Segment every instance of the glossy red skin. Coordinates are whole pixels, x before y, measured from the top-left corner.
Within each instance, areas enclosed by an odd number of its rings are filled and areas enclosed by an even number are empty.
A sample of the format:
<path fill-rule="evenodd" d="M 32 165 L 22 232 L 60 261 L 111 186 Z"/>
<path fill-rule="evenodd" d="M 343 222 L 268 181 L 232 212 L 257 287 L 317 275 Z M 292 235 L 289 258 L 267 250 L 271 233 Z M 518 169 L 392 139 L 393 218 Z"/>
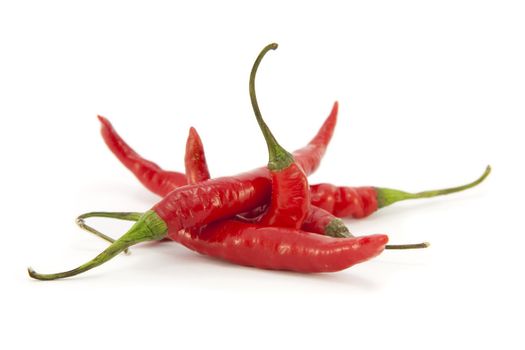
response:
<path fill-rule="evenodd" d="M 277 227 L 270 227 L 249 223 L 245 223 L 234 220 L 229 220 L 211 224 L 199 231 L 169 231 L 170 238 L 201 254 L 219 258 L 237 264 L 275 270 L 286 270 L 307 273 L 336 272 L 375 257 L 383 251 L 388 239 L 387 235 L 375 235 L 353 238 L 335 238 L 293 229 Z"/>
<path fill-rule="evenodd" d="M 321 208 L 311 205 L 307 216 L 303 224 L 301 229 L 308 232 L 311 232 L 325 235 L 327 226 L 334 220 L 338 218 L 334 216 L 334 215 L 327 211 Z"/>
<path fill-rule="evenodd" d="M 255 210 L 260 212 L 260 215 L 251 216 L 250 222 L 254 222 L 269 226 L 276 226 L 300 229 L 309 211 L 309 189 L 305 173 L 297 164 L 292 164 L 285 169 L 278 171 L 270 171 L 272 188 L 272 193 L 269 205 L 265 205 L 265 210 L 261 212 L 256 208 Z M 185 165 L 186 175 L 188 183 L 193 184 L 208 180 L 210 176 L 201 139 L 195 129 L 191 128 L 187 139 L 185 155 Z"/>
<path fill-rule="evenodd" d="M 186 145 L 185 159 L 186 179 L 188 184 L 195 184 L 209 179 L 210 175 L 207 164 L 202 142 L 198 134 L 195 129 L 191 126 Z"/>
<path fill-rule="evenodd" d="M 109 121 L 101 116 L 97 116 L 101 123 L 101 133 L 104 140 L 107 145 L 114 154 L 137 178 L 144 186 L 154 193 L 165 195 L 173 189 L 187 184 L 186 178 L 185 174 L 171 171 L 165 171 L 156 164 L 143 158 L 132 149 L 117 133 Z"/>
<path fill-rule="evenodd" d="M 298 164 L 294 163 L 282 170 L 276 171 L 270 171 L 271 179 L 271 191 L 270 202 L 267 209 L 261 216 L 256 219 L 256 222 L 264 226 L 275 226 L 300 229 L 308 213 L 310 205 L 310 195 L 308 183 L 305 173 Z"/>
<path fill-rule="evenodd" d="M 242 212 L 248 211 L 268 201 L 271 191 L 271 186 L 267 179 L 267 172 L 262 169 L 234 176 L 212 179 L 202 183 L 183 186 L 172 191 L 152 208 L 167 225 L 170 230 L 188 229 L 202 226 L 214 221 L 228 218 Z"/>
<path fill-rule="evenodd" d="M 335 102 L 328 117 L 314 138 L 304 147 L 294 152 L 293 155 L 296 163 L 298 163 L 306 174 L 309 175 L 315 172 L 319 166 L 334 132 L 337 121 L 338 107 L 338 102 Z"/>
<path fill-rule="evenodd" d="M 357 218 L 362 218 L 370 215 L 378 209 L 377 192 L 374 187 L 341 187 L 330 184 L 319 184 L 310 186 L 311 200 L 311 204 L 327 211 L 340 218 L 350 217 Z"/>

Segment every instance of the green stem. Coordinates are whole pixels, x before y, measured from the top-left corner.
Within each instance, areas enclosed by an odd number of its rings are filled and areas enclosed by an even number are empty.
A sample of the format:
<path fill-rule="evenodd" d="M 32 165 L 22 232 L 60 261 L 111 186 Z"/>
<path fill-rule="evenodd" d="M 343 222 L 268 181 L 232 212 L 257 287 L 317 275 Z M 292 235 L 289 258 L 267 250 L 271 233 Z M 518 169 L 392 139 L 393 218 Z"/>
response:
<path fill-rule="evenodd" d="M 127 248 L 141 242 L 159 240 L 166 236 L 167 232 L 167 224 L 153 211 L 149 211 L 143 214 L 138 221 L 132 226 L 130 230 L 101 253 L 90 261 L 74 269 L 64 272 L 49 274 L 42 274 L 35 272 L 32 268 L 28 268 L 28 272 L 30 277 L 41 280 L 53 280 L 73 276 L 85 272 L 106 262 L 116 256 Z"/>
<path fill-rule="evenodd" d="M 439 196 L 462 191 L 474 187 L 483 181 L 491 172 L 491 168 L 489 164 L 481 177 L 471 183 L 456 187 L 412 193 L 386 188 L 376 188 L 378 207 L 381 208 L 385 207 L 399 201 L 414 199 L 427 198 Z"/>
<path fill-rule="evenodd" d="M 265 139 L 268 148 L 269 158 L 268 169 L 278 171 L 286 168 L 294 162 L 293 156 L 281 146 L 280 146 L 263 119 L 258 104 L 255 91 L 255 77 L 261 61 L 268 51 L 277 49 L 278 45 L 279 44 L 273 43 L 268 45 L 260 52 L 253 65 L 250 76 L 249 86 L 249 90 L 251 102 L 256 118 Z"/>
<path fill-rule="evenodd" d="M 90 226 L 86 224 L 84 220 L 91 217 L 97 217 L 112 218 L 130 221 L 138 221 L 143 214 L 144 213 L 130 212 L 90 212 L 81 215 L 76 218 L 76 223 L 80 228 L 97 236 L 111 243 L 115 243 L 115 240 Z M 125 254 L 130 254 L 129 249 L 126 248 L 124 251 Z"/>
<path fill-rule="evenodd" d="M 387 245 L 386 244 L 385 249 L 394 250 L 398 250 L 417 249 L 422 249 L 427 248 L 431 245 L 430 244 L 429 242 L 421 242 L 423 243 L 411 244 L 391 245 Z"/>

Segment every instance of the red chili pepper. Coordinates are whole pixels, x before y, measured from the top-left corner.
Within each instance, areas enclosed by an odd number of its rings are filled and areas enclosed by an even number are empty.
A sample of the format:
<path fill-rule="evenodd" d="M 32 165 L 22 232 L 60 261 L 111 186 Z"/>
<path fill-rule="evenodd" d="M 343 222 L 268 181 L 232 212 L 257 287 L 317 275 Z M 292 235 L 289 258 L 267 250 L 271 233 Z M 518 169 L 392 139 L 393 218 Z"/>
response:
<path fill-rule="evenodd" d="M 272 189 L 271 199 L 267 209 L 260 217 L 256 218 L 256 222 L 266 226 L 275 226 L 299 229 L 307 216 L 310 204 L 310 194 L 306 175 L 301 167 L 295 162 L 294 157 L 279 144 L 266 124 L 262 117 L 258 104 L 255 91 L 255 78 L 258 67 L 262 59 L 269 50 L 275 50 L 278 44 L 270 44 L 264 48 L 258 56 L 254 64 L 250 75 L 249 88 L 251 101 L 255 116 L 265 140 L 268 148 L 269 158 L 268 167 L 270 174 Z"/>
<path fill-rule="evenodd" d="M 169 234 L 172 239 L 201 254 L 220 258 L 238 264 L 267 269 L 287 270 L 301 272 L 335 272 L 375 257 L 383 251 L 388 239 L 387 235 L 373 235 L 355 238 L 335 238 L 288 228 L 274 227 L 268 227 L 251 223 L 245 223 L 234 220 L 227 220 L 209 225 L 200 232 L 179 231 Z"/>
<path fill-rule="evenodd" d="M 379 209 L 390 205 L 399 201 L 414 199 L 429 198 L 449 194 L 466 190 L 475 186 L 482 182 L 491 173 L 491 167 L 487 166 L 485 170 L 481 176 L 473 182 L 460 186 L 435 190 L 412 193 L 394 189 L 375 187 L 342 187 L 324 183 L 322 184 L 310 185 L 311 199 L 312 205 L 317 206 L 341 218 L 347 217 L 360 218 L 368 216 Z"/>

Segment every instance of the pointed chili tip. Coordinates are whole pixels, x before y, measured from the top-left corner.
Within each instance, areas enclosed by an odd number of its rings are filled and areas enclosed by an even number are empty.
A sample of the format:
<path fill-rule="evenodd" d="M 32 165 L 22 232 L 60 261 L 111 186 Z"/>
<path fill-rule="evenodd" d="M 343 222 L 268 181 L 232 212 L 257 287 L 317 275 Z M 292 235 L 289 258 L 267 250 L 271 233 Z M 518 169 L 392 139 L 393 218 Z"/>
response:
<path fill-rule="evenodd" d="M 356 238 L 361 245 L 369 244 L 372 243 L 379 247 L 384 246 L 388 243 L 389 239 L 388 235 L 384 234 L 374 234 L 372 235 L 362 236 L 356 237 Z"/>
<path fill-rule="evenodd" d="M 108 119 L 100 115 L 97 115 L 98 120 L 99 120 L 102 125 L 107 127 L 111 125 L 111 124 Z"/>
<path fill-rule="evenodd" d="M 389 239 L 389 237 L 387 235 L 383 234 L 381 234 L 379 239 L 380 243 L 386 245 L 388 243 Z"/>
<path fill-rule="evenodd" d="M 337 118 L 339 105 L 338 101 L 335 101 L 333 105 L 332 109 L 327 120 L 329 120 L 331 119 L 335 121 Z"/>
<path fill-rule="evenodd" d="M 198 133 L 196 129 L 194 127 L 190 127 L 189 131 L 189 135 L 193 136 L 191 137 L 195 137 L 197 136 L 198 138 Z"/>
<path fill-rule="evenodd" d="M 357 238 L 359 246 L 366 247 L 372 251 L 376 251 L 374 256 L 382 252 L 386 247 L 389 240 L 388 236 L 384 234 L 373 234 L 375 235 L 363 236 Z"/>

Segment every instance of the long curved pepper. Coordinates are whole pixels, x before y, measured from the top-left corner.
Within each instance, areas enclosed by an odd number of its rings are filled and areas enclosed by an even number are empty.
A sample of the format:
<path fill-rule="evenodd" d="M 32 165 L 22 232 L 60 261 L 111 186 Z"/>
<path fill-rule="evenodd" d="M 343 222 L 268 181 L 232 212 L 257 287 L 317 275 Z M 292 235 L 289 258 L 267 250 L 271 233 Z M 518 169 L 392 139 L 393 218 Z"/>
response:
<path fill-rule="evenodd" d="M 401 201 L 424 198 L 430 198 L 454 193 L 466 190 L 476 186 L 485 180 L 491 172 L 491 167 L 488 165 L 481 176 L 474 181 L 461 186 L 432 190 L 415 193 L 411 193 L 394 189 L 368 186 L 366 187 L 343 187 L 325 183 L 310 185 L 311 199 L 311 203 L 341 218 L 351 217 L 356 218 L 363 218 L 369 216 L 377 210 Z"/>
<path fill-rule="evenodd" d="M 251 71 L 249 83 L 249 90 L 252 107 L 256 118 L 267 145 L 269 157 L 269 161 L 267 166 L 270 172 L 272 188 L 271 201 L 266 211 L 254 221 L 265 226 L 276 226 L 300 229 L 308 213 L 310 202 L 310 193 L 306 174 L 300 166 L 295 162 L 294 157 L 279 144 L 264 120 L 260 111 L 257 100 L 255 90 L 255 79 L 258 68 L 262 59 L 268 51 L 277 49 L 278 45 L 273 43 L 264 48 L 257 57 Z"/>

